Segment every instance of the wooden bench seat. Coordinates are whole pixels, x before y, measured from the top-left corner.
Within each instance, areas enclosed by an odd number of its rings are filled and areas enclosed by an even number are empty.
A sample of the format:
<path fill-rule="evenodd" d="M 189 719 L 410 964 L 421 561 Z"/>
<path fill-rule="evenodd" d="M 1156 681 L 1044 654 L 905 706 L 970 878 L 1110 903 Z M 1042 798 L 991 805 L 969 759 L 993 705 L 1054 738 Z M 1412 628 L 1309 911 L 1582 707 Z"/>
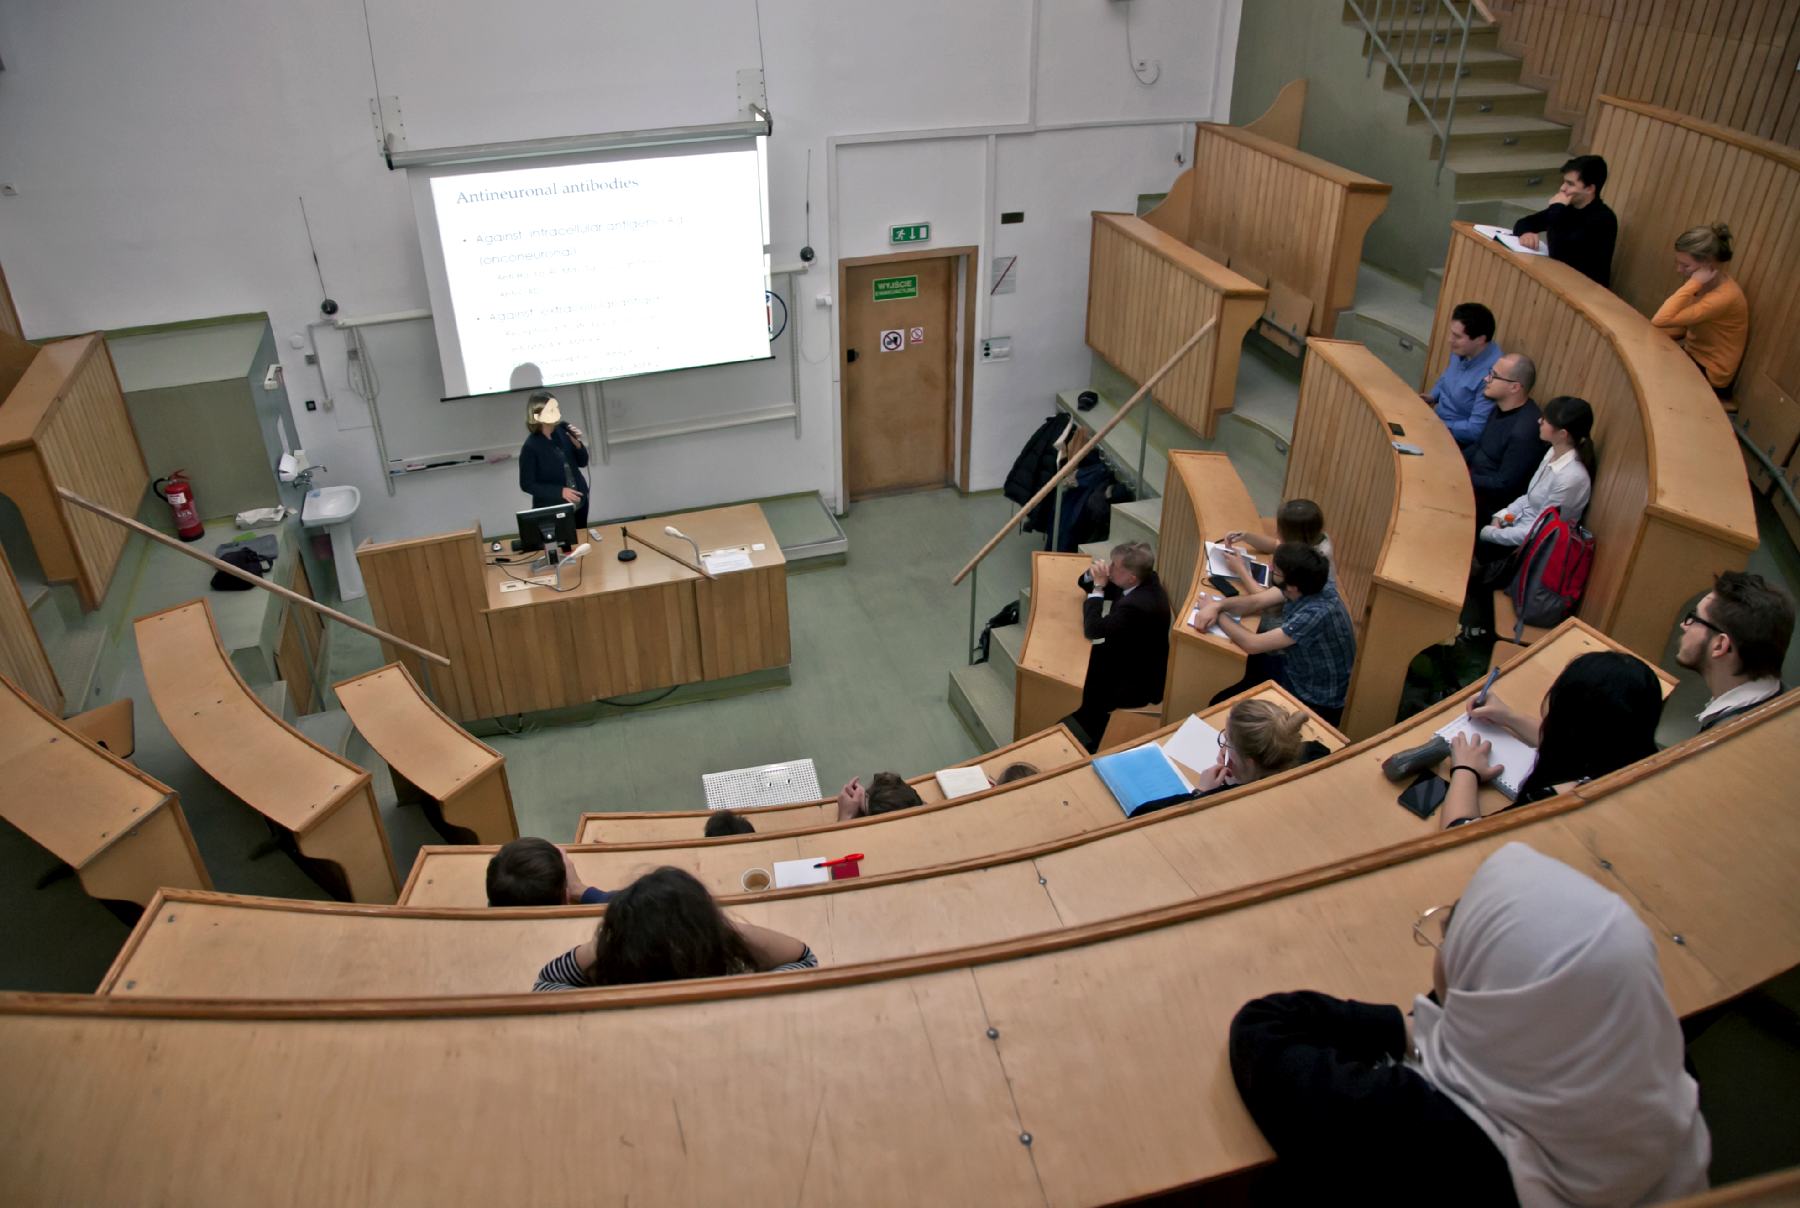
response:
<path fill-rule="evenodd" d="M 704 836 L 705 822 L 719 811 L 697 810 L 582 813 L 578 824 L 575 842 L 599 844 L 667 842 Z M 979 766 L 994 781 L 1011 764 L 1022 762 L 1035 766 L 1040 772 L 1058 769 L 1083 758 L 1085 753 L 1066 728 L 1059 723 L 988 753 L 952 766 Z M 738 810 L 762 834 L 832 825 L 836 820 L 836 796 L 812 802 Z M 927 806 L 945 800 L 932 772 L 907 779 Z"/>
<path fill-rule="evenodd" d="M 161 887 L 211 889 L 210 882 L 175 792 L 92 741 L 72 724 L 60 721 L 4 676 L 0 679 L 0 816 L 72 868 L 90 897 L 147 905 Z"/>
<path fill-rule="evenodd" d="M 1070 844 L 1119 823 L 1123 817 L 1115 798 L 1085 759 L 1062 769 L 952 800 L 808 830 L 655 843 L 568 848 L 585 883 L 615 889 L 655 866 L 672 864 L 689 870 L 718 895 L 742 894 L 742 874 L 751 867 L 770 869 L 775 861 L 864 852 L 859 878 L 833 884 L 865 885 L 882 876 L 915 877 L 965 861 L 992 862 L 997 856 L 1043 844 Z M 485 871 L 492 847 L 422 847 L 399 900 L 414 906 L 477 906 L 485 904 Z M 1244 695 L 1272 700 L 1294 711 L 1303 707 L 1275 685 L 1265 685 Z M 1333 748 L 1342 744 L 1341 734 L 1314 718 L 1307 732 Z M 1204 713 L 1218 726 L 1232 702 L 1227 701 Z"/>
<path fill-rule="evenodd" d="M 1800 776 L 1800 700 L 1793 694 L 1651 759 L 1485 826 L 1465 827 L 1232 895 L 1070 927 L 1061 933 L 869 965 L 737 979 L 433 1003 L 164 1003 L 43 995 L 0 995 L 0 1080 L 33 1091 L 0 1099 L 0 1134 L 10 1138 L 9 1191 L 23 1203 L 128 1202 L 151 1186 L 194 1206 L 406 1198 L 443 1204 L 494 1203 L 527 1184 L 543 1199 L 917 1203 L 1113 1203 L 1192 1185 L 1266 1163 L 1272 1154 L 1232 1087 L 1226 1039 L 1232 1016 L 1249 997 L 1298 985 L 1365 1002 L 1407 1004 L 1430 979 L 1431 954 L 1415 944 L 1408 925 L 1424 905 L 1456 900 L 1484 857 L 1521 841 L 1615 889 L 1649 926 L 1672 1007 L 1683 1016 L 1715 1006 L 1800 963 L 1800 900 L 1794 895 L 1795 834 L 1790 803 L 1765 787 Z M 571 1054 L 598 1054 L 577 1079 L 519 1080 L 520 1068 L 567 1065 Z M 1253 845 L 1278 848 L 1287 835 L 1270 831 Z"/>
<path fill-rule="evenodd" d="M 197 600 L 138 618 L 134 625 L 140 659 L 153 702 L 171 735 L 200 768 L 291 838 L 300 857 L 326 863 L 315 870 L 331 888 L 358 902 L 393 902 L 398 880 L 367 772 L 321 748 L 273 713 L 241 678 L 223 648 L 207 601 Z"/>
<path fill-rule="evenodd" d="M 519 836 L 503 755 L 466 731 L 425 696 L 404 666 L 395 663 L 334 684 L 339 702 L 365 740 L 388 765 L 398 800 L 422 804 L 435 827 L 456 842 L 504 843 Z"/>

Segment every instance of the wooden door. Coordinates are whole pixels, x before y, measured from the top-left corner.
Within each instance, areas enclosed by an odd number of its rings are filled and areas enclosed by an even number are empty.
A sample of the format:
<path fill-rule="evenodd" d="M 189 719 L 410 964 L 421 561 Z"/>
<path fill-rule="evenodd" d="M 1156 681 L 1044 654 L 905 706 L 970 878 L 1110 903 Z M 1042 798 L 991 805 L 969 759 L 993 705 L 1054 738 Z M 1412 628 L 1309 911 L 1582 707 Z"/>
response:
<path fill-rule="evenodd" d="M 845 485 L 851 500 L 878 494 L 938 487 L 951 483 L 953 463 L 952 426 L 956 345 L 955 256 L 846 266 L 842 318 Z"/>

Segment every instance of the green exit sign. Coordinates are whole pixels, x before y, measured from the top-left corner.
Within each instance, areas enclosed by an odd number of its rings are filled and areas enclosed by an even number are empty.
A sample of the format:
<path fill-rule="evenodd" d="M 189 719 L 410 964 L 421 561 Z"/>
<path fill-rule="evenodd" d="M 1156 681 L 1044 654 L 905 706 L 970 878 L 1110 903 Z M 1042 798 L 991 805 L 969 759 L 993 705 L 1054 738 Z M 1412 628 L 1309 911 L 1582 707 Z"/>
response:
<path fill-rule="evenodd" d="M 873 283 L 873 300 L 878 302 L 888 300 L 903 300 L 916 298 L 918 294 L 918 275 L 908 275 L 885 278 L 876 278 Z"/>
<path fill-rule="evenodd" d="M 927 221 L 913 224 L 890 226 L 890 244 L 899 244 L 929 241 L 931 228 Z"/>

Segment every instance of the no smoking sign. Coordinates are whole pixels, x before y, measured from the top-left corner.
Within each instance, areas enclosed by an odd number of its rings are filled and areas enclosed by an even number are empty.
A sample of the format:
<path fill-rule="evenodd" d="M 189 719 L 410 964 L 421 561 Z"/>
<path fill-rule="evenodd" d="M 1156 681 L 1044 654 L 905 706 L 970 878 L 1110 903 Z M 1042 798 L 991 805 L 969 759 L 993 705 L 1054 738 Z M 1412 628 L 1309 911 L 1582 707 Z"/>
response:
<path fill-rule="evenodd" d="M 880 345 L 883 352 L 904 351 L 906 344 L 906 332 L 900 328 L 880 331 Z"/>

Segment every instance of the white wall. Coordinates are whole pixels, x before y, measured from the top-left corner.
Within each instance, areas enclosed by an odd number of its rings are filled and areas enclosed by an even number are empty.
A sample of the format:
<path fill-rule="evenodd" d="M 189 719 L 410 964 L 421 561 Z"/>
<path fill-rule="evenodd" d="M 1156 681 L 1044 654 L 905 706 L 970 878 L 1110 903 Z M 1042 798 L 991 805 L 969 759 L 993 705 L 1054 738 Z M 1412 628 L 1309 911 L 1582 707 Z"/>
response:
<path fill-rule="evenodd" d="M 736 120 L 736 71 L 760 61 L 752 0 L 661 0 L 653 5 L 567 0 L 369 0 L 365 29 L 362 0 L 15 1 L 0 8 L 0 185 L 0 254 L 28 335 L 38 336 L 267 310 L 281 347 L 299 437 L 333 482 L 356 482 L 364 491 L 363 532 L 396 537 L 478 520 L 500 531 L 519 502 L 511 465 L 403 477 L 387 496 L 365 405 L 347 386 L 343 335 L 321 330 L 317 370 L 287 343 L 317 316 L 321 295 L 299 210 L 303 194 L 328 292 L 353 316 L 417 308 L 428 304 L 406 181 L 380 159 L 369 103 L 378 92 L 400 99 L 387 124 L 415 147 Z M 1018 293 L 981 302 L 982 331 L 1014 336 L 1013 361 L 976 367 L 972 487 L 994 487 L 1053 392 L 1083 379 L 1088 210 L 1130 207 L 1137 194 L 1167 187 L 1186 120 L 1225 119 L 1240 0 L 1128 0 L 1137 54 L 1162 60 L 1156 85 L 1140 85 L 1127 67 L 1124 4 L 1089 0 L 792 0 L 763 5 L 761 38 L 776 136 L 770 142 L 774 260 L 795 264 L 811 206 L 810 241 L 820 257 L 790 298 L 801 358 L 801 425 L 770 423 L 630 444 L 595 476 L 597 517 L 817 488 L 832 498 L 837 482 L 835 311 L 814 307 L 813 296 L 834 291 L 834 257 L 885 253 L 889 222 L 931 220 L 935 245 L 979 244 L 984 279 L 991 254 L 1020 254 Z M 501 442 L 523 435 L 511 400 L 445 402 L 429 322 L 368 329 L 391 456 L 452 451 L 428 438 L 488 426 Z M 1025 124 L 1162 123 L 1151 125 L 867 142 L 873 136 Z M 299 412 L 300 401 L 330 394 L 332 411 Z M 1003 209 L 1025 210 L 1024 225 L 993 226 Z"/>

